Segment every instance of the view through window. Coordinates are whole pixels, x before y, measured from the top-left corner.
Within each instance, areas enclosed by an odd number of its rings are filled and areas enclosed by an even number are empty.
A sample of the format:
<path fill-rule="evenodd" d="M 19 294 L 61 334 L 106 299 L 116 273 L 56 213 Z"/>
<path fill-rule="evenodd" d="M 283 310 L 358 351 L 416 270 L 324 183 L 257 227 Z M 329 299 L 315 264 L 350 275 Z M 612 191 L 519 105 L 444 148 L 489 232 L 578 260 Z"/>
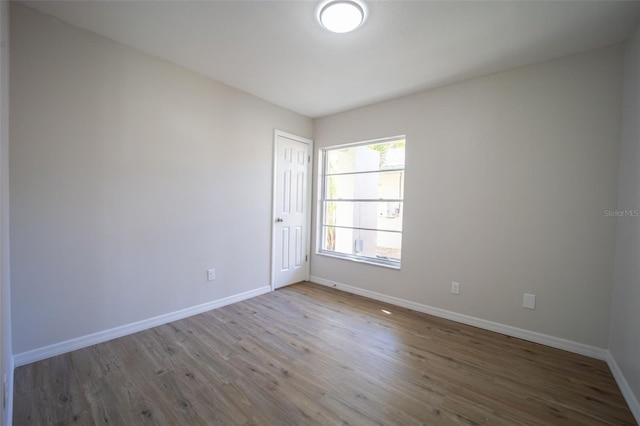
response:
<path fill-rule="evenodd" d="M 332 147 L 322 150 L 323 158 L 321 200 L 320 252 L 327 254 L 399 268 L 401 260 L 401 251 L 403 212 L 405 149 L 406 139 L 402 136 L 355 144 Z"/>

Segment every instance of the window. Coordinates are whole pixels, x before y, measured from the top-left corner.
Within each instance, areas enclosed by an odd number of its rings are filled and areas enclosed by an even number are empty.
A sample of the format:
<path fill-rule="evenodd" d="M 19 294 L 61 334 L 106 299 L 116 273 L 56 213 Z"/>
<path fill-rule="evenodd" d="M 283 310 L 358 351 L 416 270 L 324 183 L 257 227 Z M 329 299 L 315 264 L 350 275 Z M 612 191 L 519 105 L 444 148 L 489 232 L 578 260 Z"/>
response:
<path fill-rule="evenodd" d="M 405 148 L 405 137 L 401 136 L 349 145 L 330 147 L 322 150 L 321 185 L 320 192 L 321 196 L 319 238 L 319 253 L 372 263 L 400 269 L 403 211 Z"/>

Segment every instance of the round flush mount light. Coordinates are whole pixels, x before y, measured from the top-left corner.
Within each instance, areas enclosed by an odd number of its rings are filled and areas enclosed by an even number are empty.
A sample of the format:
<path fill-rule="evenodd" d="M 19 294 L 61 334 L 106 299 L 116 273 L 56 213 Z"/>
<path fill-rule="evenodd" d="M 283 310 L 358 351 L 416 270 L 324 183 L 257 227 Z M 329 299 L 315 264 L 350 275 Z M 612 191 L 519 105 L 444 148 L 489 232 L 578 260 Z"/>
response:
<path fill-rule="evenodd" d="M 327 30 L 337 33 L 344 33 L 352 31 L 359 27 L 364 20 L 364 10 L 360 5 L 354 1 L 346 0 L 336 0 L 328 3 L 321 8 L 319 15 L 320 22 Z"/>

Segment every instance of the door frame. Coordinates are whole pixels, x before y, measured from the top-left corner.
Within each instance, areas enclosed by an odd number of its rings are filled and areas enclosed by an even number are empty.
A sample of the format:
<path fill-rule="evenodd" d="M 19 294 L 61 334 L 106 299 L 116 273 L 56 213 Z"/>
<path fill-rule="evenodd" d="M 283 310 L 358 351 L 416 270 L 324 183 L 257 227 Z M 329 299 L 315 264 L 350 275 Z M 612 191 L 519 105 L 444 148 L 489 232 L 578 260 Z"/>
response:
<path fill-rule="evenodd" d="M 311 255 L 310 251 L 311 245 L 311 222 L 313 166 L 313 140 L 292 134 L 278 129 L 274 129 L 273 144 L 273 158 L 272 191 L 271 240 L 271 273 L 270 281 L 271 291 L 274 291 L 275 281 L 275 271 L 276 231 L 275 221 L 276 217 L 277 177 L 278 155 L 278 137 L 280 136 L 307 144 L 309 148 L 309 156 L 307 164 L 307 198 L 305 203 L 306 209 L 306 240 L 305 249 L 307 257 L 305 263 L 305 280 L 309 280 L 310 274 L 310 265 Z"/>

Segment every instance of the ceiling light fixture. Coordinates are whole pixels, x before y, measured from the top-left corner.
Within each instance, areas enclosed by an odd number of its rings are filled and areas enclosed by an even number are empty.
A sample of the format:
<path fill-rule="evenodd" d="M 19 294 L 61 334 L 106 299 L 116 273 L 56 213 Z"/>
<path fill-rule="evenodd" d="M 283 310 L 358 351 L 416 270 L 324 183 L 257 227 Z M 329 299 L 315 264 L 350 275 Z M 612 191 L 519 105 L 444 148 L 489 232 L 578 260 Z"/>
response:
<path fill-rule="evenodd" d="M 330 2 L 321 9 L 319 16 L 320 21 L 323 26 L 330 31 L 337 33 L 344 33 L 352 31 L 359 27 L 364 20 L 364 10 L 359 4 L 354 1 L 348 0 L 339 0 Z"/>

